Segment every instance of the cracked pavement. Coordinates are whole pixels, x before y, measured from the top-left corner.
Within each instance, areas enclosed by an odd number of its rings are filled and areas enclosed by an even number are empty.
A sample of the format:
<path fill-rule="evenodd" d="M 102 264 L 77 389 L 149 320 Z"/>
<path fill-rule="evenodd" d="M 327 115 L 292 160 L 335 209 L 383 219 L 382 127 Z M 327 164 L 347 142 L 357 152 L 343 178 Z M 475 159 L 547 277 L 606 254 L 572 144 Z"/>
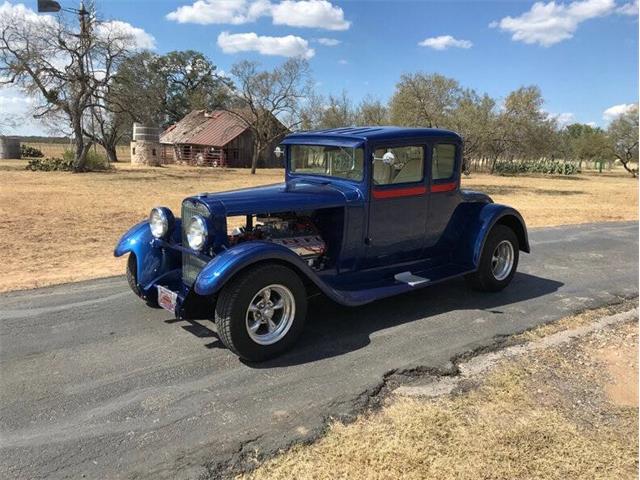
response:
<path fill-rule="evenodd" d="M 354 309 L 342 308 L 322 299 L 312 299 L 307 327 L 296 348 L 282 357 L 260 365 L 244 364 L 221 346 L 210 321 L 177 321 L 164 311 L 149 309 L 129 292 L 124 278 L 120 277 L 0 295 L 0 410 L 1 442 L 0 475 L 4 478 L 206 478 L 220 476 L 234 467 L 242 467 L 254 453 L 269 454 L 292 443 L 316 438 L 330 417 L 349 418 L 372 403 L 389 381 L 397 382 L 423 374 L 446 374 L 456 367 L 450 362 L 466 352 L 490 349 L 504 337 L 575 312 L 638 295 L 638 223 L 630 222 L 547 228 L 531 230 L 532 255 L 522 255 L 519 271 L 510 287 L 498 295 L 468 291 L 460 279 Z"/>

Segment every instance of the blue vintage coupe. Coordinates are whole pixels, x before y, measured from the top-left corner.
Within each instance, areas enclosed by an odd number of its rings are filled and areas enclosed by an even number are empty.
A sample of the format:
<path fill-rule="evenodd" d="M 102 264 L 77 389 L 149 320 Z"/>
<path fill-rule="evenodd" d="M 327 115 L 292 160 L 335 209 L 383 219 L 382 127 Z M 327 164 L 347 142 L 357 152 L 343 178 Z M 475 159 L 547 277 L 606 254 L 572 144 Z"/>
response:
<path fill-rule="evenodd" d="M 308 296 L 319 292 L 342 305 L 357 306 L 463 275 L 475 289 L 493 292 L 506 288 L 515 273 L 520 251 L 530 252 L 525 222 L 514 208 L 494 203 L 488 195 L 460 189 L 462 139 L 457 133 L 438 129 L 383 127 L 362 127 L 295 133 L 286 137 L 274 154 L 283 158 L 286 166 L 285 183 L 219 193 L 203 193 L 184 199 L 179 219 L 166 207 L 153 208 L 148 219 L 131 228 L 115 247 L 115 256 L 128 254 L 127 277 L 132 290 L 149 305 L 163 307 L 179 318 L 215 318 L 218 334 L 226 346 L 245 360 L 258 361 L 273 357 L 293 345 L 304 327 Z M 231 229 L 228 224 L 243 225 Z"/>

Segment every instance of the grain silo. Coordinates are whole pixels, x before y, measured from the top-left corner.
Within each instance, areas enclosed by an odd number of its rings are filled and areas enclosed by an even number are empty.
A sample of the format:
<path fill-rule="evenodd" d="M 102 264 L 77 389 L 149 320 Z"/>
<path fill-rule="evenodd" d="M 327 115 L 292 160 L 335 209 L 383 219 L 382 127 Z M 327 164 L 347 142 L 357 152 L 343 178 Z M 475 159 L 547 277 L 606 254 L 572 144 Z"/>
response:
<path fill-rule="evenodd" d="M 131 143 L 131 164 L 157 166 L 160 164 L 160 143 L 159 139 L 160 133 L 160 128 L 142 125 L 138 123 L 134 123 L 133 128 L 133 140 Z"/>
<path fill-rule="evenodd" d="M 4 136 L 0 136 L 0 159 L 18 159 L 21 157 L 20 148 L 20 139 L 17 137 Z"/>

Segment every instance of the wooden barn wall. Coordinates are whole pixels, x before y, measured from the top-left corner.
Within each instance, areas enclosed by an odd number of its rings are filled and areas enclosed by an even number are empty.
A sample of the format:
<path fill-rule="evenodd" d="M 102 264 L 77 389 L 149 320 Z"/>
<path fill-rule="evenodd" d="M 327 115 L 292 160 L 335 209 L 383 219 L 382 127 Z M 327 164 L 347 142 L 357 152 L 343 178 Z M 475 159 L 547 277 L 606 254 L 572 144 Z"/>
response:
<path fill-rule="evenodd" d="M 247 168 L 251 166 L 252 153 L 253 147 L 253 136 L 252 131 L 248 130 L 237 137 L 224 147 L 225 152 L 227 155 L 227 165 L 231 167 L 242 168 Z M 284 136 L 274 141 L 261 153 L 258 163 L 258 168 L 284 168 L 282 159 L 277 159 L 273 153 L 276 147 Z"/>

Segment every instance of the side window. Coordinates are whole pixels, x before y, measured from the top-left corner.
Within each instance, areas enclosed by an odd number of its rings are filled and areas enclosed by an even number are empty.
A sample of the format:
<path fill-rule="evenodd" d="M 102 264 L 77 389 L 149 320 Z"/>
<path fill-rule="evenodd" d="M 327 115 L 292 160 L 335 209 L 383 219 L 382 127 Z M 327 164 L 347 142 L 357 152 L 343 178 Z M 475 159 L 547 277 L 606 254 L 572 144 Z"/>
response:
<path fill-rule="evenodd" d="M 423 179 L 424 169 L 424 146 L 405 146 L 401 147 L 387 147 L 374 150 L 373 171 L 373 179 L 374 185 L 383 185 L 409 183 L 419 182 Z"/>
<path fill-rule="evenodd" d="M 454 172 L 456 156 L 456 145 L 450 144 L 436 144 L 433 149 L 432 162 L 432 180 L 447 179 L 453 176 Z"/>

